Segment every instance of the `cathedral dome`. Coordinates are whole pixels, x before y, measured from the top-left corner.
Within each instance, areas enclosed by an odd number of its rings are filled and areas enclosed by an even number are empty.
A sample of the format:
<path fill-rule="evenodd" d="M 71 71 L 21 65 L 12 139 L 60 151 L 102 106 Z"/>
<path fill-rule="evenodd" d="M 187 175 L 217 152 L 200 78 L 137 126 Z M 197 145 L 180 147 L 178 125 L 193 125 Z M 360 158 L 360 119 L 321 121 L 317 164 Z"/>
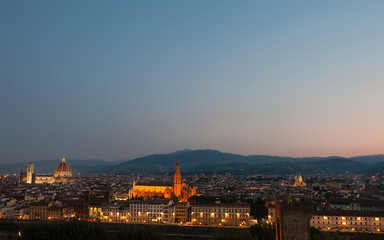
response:
<path fill-rule="evenodd" d="M 55 177 L 71 177 L 72 175 L 72 170 L 68 163 L 66 161 L 64 155 L 61 162 L 55 169 L 54 174 Z"/>

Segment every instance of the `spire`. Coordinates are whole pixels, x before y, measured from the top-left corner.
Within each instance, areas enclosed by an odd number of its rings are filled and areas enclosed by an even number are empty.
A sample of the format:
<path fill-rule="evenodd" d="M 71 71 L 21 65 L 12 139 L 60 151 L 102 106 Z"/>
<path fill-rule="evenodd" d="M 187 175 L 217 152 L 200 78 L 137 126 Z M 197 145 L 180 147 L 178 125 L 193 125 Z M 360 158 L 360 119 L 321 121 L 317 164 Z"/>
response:
<path fill-rule="evenodd" d="M 63 154 L 62 161 L 63 162 L 65 162 L 66 161 L 64 156 Z"/>
<path fill-rule="evenodd" d="M 178 160 L 177 160 L 175 168 L 174 183 L 174 194 L 177 198 L 178 197 L 181 195 L 181 181 L 180 168 Z"/>

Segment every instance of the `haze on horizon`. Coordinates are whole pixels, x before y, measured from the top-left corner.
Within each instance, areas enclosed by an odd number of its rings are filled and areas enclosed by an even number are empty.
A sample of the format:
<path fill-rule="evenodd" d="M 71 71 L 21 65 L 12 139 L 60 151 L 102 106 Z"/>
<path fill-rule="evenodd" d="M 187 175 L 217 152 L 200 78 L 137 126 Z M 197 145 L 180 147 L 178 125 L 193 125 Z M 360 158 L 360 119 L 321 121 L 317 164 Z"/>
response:
<path fill-rule="evenodd" d="M 262 154 L 299 157 L 308 156 L 352 156 L 384 153 L 384 67 L 384 30 L 383 1 L 106 1 L 0 1 L 0 163 L 22 162 L 46 159 L 60 159 L 63 153 L 67 158 L 116 160 L 129 159 L 155 153 L 165 153 L 185 149 L 212 149 L 245 155 Z"/>

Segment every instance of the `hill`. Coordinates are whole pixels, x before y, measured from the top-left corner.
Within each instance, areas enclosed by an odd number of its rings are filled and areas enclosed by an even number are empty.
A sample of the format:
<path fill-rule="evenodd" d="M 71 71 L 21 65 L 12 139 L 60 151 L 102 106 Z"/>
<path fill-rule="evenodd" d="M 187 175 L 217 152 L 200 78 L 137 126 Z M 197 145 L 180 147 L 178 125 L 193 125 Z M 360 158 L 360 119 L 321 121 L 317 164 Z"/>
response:
<path fill-rule="evenodd" d="M 108 167 L 104 172 L 119 173 L 142 172 L 172 172 L 177 159 L 179 161 L 183 172 L 201 172 L 214 171 L 223 172 L 227 171 L 243 173 L 285 174 L 298 173 L 296 172 L 307 173 L 333 173 L 356 172 L 370 168 L 370 164 L 339 157 L 327 157 L 323 158 L 319 157 L 299 158 L 259 155 L 254 155 L 246 156 L 228 153 L 225 153 L 215 150 L 206 149 L 208 150 L 188 150 L 180 151 L 168 154 L 156 154 L 143 157 L 112 166 Z"/>
<path fill-rule="evenodd" d="M 72 168 L 74 174 L 81 173 L 113 173 L 124 174 L 128 173 L 153 172 L 162 173 L 166 172 L 173 173 L 176 160 L 179 160 L 183 172 L 224 172 L 228 171 L 241 174 L 250 173 L 276 174 L 309 173 L 333 173 L 356 172 L 373 172 L 384 171 L 384 155 L 380 155 L 362 156 L 349 158 L 335 157 L 309 157 L 301 158 L 261 155 L 252 155 L 246 156 L 237 154 L 227 153 L 209 149 L 203 150 L 185 150 L 164 154 L 154 154 L 130 160 L 122 160 L 113 162 L 109 162 L 97 159 L 80 160 L 76 159 L 68 159 L 67 161 Z M 53 174 L 55 167 L 59 164 L 60 160 L 45 160 L 34 162 L 35 166 L 35 172 L 42 174 Z M 9 173 L 19 173 L 21 169 L 26 170 L 26 164 L 0 164 L 0 174 Z"/>

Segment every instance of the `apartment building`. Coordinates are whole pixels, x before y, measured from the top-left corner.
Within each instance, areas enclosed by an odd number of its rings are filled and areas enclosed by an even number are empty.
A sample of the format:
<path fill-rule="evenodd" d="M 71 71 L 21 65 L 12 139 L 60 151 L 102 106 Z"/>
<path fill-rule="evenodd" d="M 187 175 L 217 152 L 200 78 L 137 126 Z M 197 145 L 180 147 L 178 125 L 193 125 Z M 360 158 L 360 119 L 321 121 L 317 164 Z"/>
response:
<path fill-rule="evenodd" d="M 197 225 L 225 226 L 245 226 L 249 225 L 250 215 L 250 205 L 245 203 L 232 203 L 228 204 L 217 202 L 210 204 L 191 204 L 191 216 L 192 224 Z"/>
<path fill-rule="evenodd" d="M 358 232 L 365 232 L 382 233 L 384 230 L 384 212 L 360 211 L 340 210 L 335 211 L 319 211 L 315 212 L 311 220 L 310 225 L 321 230 L 328 231 Z"/>

